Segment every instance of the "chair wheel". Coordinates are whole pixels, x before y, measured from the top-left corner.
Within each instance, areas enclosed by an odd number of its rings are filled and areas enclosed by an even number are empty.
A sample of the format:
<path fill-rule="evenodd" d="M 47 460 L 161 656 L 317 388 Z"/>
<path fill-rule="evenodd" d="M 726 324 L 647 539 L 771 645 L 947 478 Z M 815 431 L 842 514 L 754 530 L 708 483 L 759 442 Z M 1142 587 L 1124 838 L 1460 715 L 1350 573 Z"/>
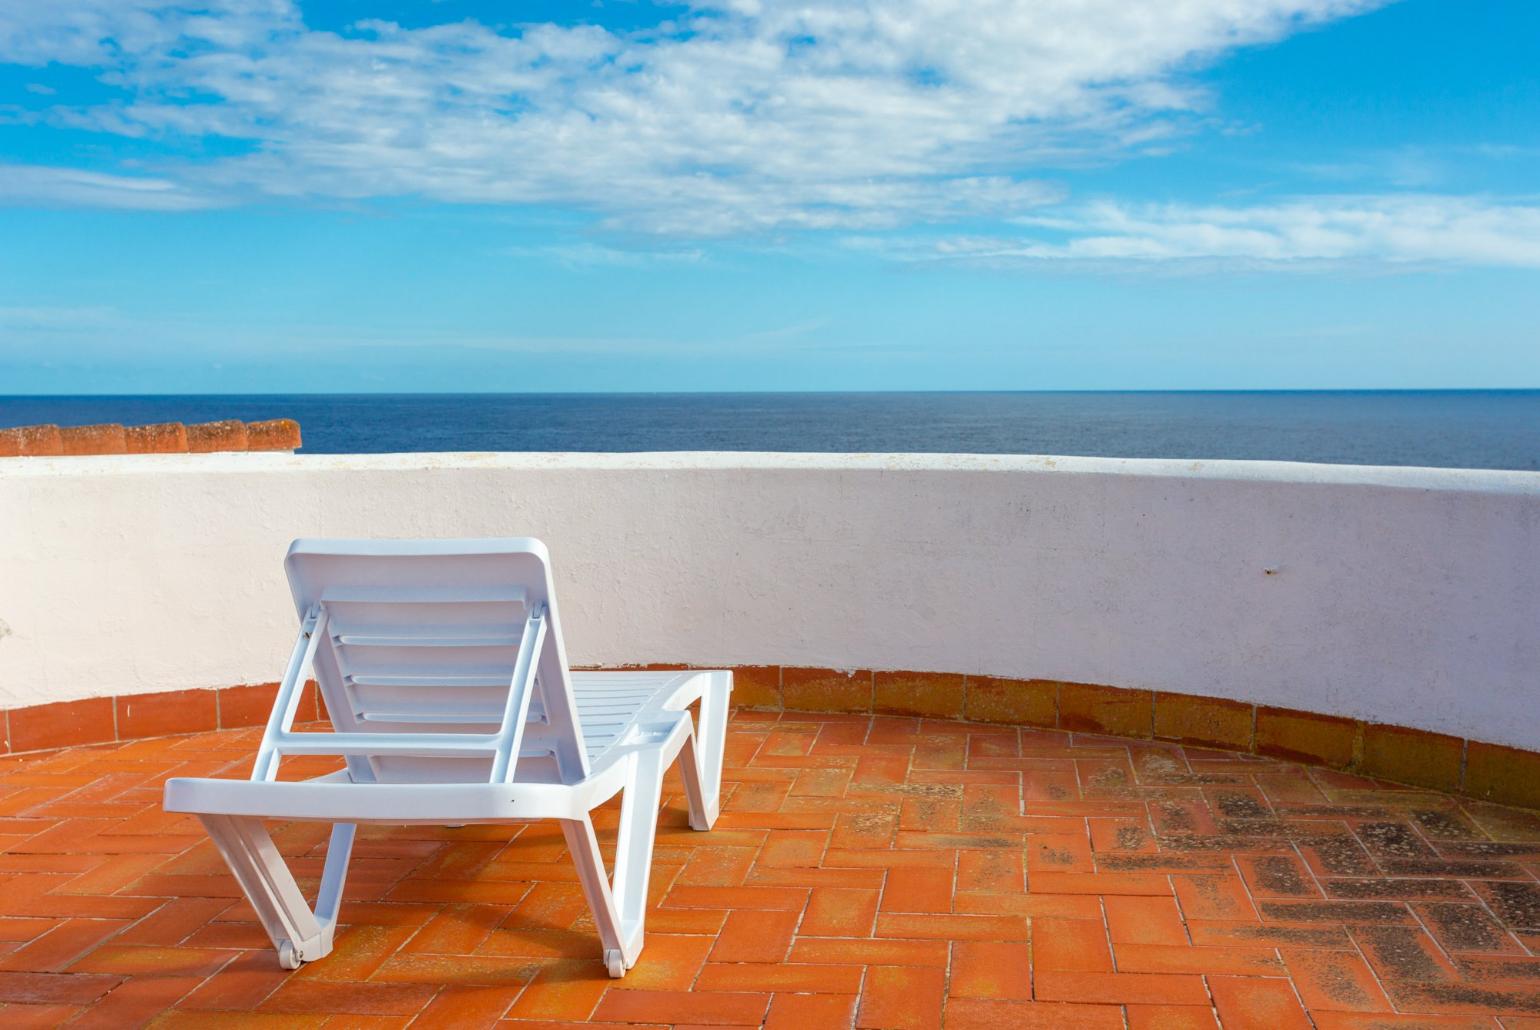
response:
<path fill-rule="evenodd" d="M 626 971 L 622 952 L 617 949 L 606 949 L 604 956 L 609 976 L 613 978 L 622 978 Z"/>
<path fill-rule="evenodd" d="M 280 966 L 285 969 L 293 970 L 299 968 L 301 964 L 301 960 L 292 941 L 284 940 L 278 947 L 278 955 Z"/>

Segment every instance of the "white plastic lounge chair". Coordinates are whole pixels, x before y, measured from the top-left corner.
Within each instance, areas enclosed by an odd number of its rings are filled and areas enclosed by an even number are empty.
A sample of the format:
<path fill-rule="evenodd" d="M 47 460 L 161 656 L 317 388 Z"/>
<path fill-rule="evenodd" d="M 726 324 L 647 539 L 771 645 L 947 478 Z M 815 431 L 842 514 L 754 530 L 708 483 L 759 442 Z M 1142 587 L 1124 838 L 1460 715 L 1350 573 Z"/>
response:
<path fill-rule="evenodd" d="M 175 778 L 165 784 L 165 810 L 197 814 L 258 914 L 286 969 L 330 952 L 357 823 L 456 825 L 558 819 L 599 930 L 609 975 L 622 977 L 641 952 L 647 891 L 663 775 L 680 752 L 692 828 L 707 830 L 716 821 L 731 672 L 569 672 L 563 645 L 546 548 L 534 538 L 430 541 L 295 541 L 285 563 L 301 629 L 248 780 Z M 313 912 L 262 823 L 263 819 L 324 821 L 334 824 Z M 605 872 L 589 811 L 623 790 L 613 884 Z M 345 769 L 304 782 L 278 782 L 275 774 L 284 755 L 343 755 Z M 308 670 L 313 670 L 335 732 L 291 731 Z M 686 708 L 699 700 L 698 730 Z"/>

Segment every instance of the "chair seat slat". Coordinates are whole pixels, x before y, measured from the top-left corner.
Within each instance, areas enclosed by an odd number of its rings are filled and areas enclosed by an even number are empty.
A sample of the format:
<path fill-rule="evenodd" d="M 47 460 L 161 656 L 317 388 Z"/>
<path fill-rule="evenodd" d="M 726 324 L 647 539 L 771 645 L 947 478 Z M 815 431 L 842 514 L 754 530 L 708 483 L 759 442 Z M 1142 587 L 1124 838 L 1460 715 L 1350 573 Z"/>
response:
<path fill-rule="evenodd" d="M 336 642 L 344 646 L 365 648 L 384 647 L 413 648 L 454 648 L 495 647 L 510 648 L 518 646 L 518 638 L 510 635 L 489 635 L 460 637 L 365 634 L 342 633 L 335 636 Z"/>
<path fill-rule="evenodd" d="M 349 584 L 335 584 L 325 587 L 320 593 L 319 600 L 324 603 L 399 605 L 426 604 L 503 604 L 525 606 L 529 595 L 524 588 L 508 584 L 459 584 L 452 586 L 393 585 L 372 586 Z"/>
<path fill-rule="evenodd" d="M 466 674 L 407 674 L 351 673 L 344 678 L 349 685 L 368 686 L 456 687 L 500 687 L 506 694 L 509 684 L 507 675 L 496 675 L 488 673 Z"/>

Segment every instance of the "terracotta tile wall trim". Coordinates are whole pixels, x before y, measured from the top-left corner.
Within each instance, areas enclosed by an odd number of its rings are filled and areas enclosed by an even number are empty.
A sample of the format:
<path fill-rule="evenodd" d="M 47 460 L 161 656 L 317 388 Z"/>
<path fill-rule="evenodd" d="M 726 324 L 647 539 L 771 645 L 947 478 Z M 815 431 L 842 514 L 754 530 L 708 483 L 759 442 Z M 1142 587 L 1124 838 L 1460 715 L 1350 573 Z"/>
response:
<path fill-rule="evenodd" d="M 3 712 L 4 741 L 0 741 L 0 755 L 198 732 L 264 726 L 278 688 L 274 683 L 205 690 L 200 689 L 93 698 L 9 709 Z M 301 721 L 318 719 L 320 710 L 313 681 L 309 682 L 301 700 L 298 717 Z"/>
<path fill-rule="evenodd" d="M 1216 698 L 1055 680 L 1005 678 L 931 672 L 848 670 L 771 666 L 736 666 L 734 704 L 742 708 L 883 714 L 1015 725 L 1175 743 L 1279 758 L 1516 806 L 1540 809 L 1540 753 L 1420 730 Z M 175 734 L 264 725 L 278 685 L 271 683 L 79 700 L 0 711 L 0 755 Z M 322 716 L 313 681 L 301 705 L 300 719 Z M 626 668 L 685 669 L 684 665 L 654 664 Z"/>
<path fill-rule="evenodd" d="M 37 425 L 0 429 L 0 458 L 11 457 L 250 451 L 294 451 L 302 445 L 299 423 L 291 419 L 274 419 L 250 423 L 232 420 L 186 425 L 176 422 L 124 427 L 121 423 L 78 426 Z"/>

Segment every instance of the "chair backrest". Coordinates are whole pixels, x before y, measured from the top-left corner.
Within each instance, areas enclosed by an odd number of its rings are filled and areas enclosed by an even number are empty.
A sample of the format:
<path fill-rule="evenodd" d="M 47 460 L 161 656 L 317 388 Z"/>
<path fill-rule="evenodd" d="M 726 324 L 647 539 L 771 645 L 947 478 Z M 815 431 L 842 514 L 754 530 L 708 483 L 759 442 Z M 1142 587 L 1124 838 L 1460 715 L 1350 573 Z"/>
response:
<path fill-rule="evenodd" d="M 353 778 L 389 782 L 486 782 L 490 779 L 573 783 L 587 775 L 587 761 L 563 647 L 547 549 L 535 538 L 450 540 L 296 540 L 284 562 L 300 622 L 317 618 L 320 638 L 313 649 L 313 672 L 336 733 L 388 735 L 395 740 L 387 750 L 348 756 Z M 502 730 L 515 751 L 502 757 L 429 748 L 411 754 L 410 743 L 448 734 L 497 735 Z"/>

